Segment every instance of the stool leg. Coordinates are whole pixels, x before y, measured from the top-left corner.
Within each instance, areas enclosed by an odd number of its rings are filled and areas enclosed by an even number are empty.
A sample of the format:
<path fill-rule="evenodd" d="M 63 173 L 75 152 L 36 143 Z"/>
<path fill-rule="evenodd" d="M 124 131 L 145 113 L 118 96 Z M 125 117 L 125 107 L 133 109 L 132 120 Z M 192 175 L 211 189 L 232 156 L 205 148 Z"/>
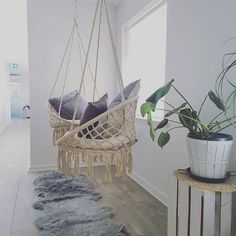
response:
<path fill-rule="evenodd" d="M 231 236 L 236 236 L 236 192 L 233 192 L 232 195 L 232 204 L 231 202 L 232 206 L 232 210 L 231 223 Z"/>

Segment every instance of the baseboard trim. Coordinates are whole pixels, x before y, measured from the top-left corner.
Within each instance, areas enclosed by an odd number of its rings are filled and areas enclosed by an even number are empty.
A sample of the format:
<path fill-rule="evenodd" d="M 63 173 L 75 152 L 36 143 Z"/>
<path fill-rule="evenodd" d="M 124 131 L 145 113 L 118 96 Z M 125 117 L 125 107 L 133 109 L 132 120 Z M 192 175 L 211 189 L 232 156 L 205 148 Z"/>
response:
<path fill-rule="evenodd" d="M 50 164 L 48 165 L 39 165 L 29 166 L 28 171 L 29 173 L 38 172 L 43 172 L 48 171 L 57 170 L 57 165 L 55 164 Z M 94 163 L 93 167 L 94 166 L 101 166 L 105 164 L 103 163 Z M 86 163 L 82 163 L 81 162 L 80 167 L 86 167 L 87 165 Z"/>
<path fill-rule="evenodd" d="M 57 165 L 55 164 L 49 164 L 47 165 L 37 165 L 29 166 L 28 171 L 29 173 L 38 172 L 42 172 L 46 171 L 57 170 Z"/>
<path fill-rule="evenodd" d="M 145 179 L 139 175 L 134 171 L 131 173 L 127 175 L 132 179 L 149 193 L 166 206 L 168 206 L 168 196 L 163 192 L 159 190 L 151 184 Z"/>

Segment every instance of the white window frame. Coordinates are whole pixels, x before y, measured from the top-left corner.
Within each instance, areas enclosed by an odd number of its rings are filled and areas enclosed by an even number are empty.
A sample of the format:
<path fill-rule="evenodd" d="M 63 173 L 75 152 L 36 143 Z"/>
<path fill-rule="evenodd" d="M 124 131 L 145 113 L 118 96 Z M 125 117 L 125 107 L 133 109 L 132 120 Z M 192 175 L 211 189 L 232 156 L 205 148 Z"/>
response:
<path fill-rule="evenodd" d="M 124 73 L 125 64 L 126 60 L 127 45 L 126 34 L 127 30 L 129 29 L 145 17 L 150 14 L 158 8 L 165 4 L 167 4 L 167 0 L 154 0 L 148 4 L 140 11 L 136 14 L 128 21 L 122 26 L 122 69 L 123 67 L 122 72 Z M 142 123 L 146 123 L 146 119 L 141 116 L 142 115 L 136 115 L 136 120 Z M 154 122 L 158 122 L 162 120 L 165 117 L 154 117 L 153 120 Z M 123 77 L 125 77 L 124 75 L 123 73 Z"/>

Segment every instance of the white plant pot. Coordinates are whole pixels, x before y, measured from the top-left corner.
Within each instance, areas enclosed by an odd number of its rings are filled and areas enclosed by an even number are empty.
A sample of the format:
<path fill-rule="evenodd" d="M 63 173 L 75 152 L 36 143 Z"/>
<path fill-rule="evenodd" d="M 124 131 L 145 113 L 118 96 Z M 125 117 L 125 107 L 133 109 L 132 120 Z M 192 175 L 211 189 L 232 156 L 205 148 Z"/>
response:
<path fill-rule="evenodd" d="M 199 177 L 213 179 L 221 179 L 225 178 L 227 173 L 230 154 L 231 149 L 233 142 L 232 136 L 224 134 L 218 134 L 214 139 L 208 140 L 203 140 L 195 138 L 190 135 L 187 136 L 187 144 L 190 161 L 191 174 Z"/>

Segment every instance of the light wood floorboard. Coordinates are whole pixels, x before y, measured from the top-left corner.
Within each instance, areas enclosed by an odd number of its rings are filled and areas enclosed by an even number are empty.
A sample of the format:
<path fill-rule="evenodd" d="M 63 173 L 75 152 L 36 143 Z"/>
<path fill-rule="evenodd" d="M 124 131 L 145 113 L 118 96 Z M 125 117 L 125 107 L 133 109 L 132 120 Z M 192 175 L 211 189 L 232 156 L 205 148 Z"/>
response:
<path fill-rule="evenodd" d="M 4 132 L 0 134 L 0 236 L 38 236 L 39 232 L 33 223 L 38 213 L 37 211 L 33 210 L 32 205 L 36 198 L 33 192 L 33 180 L 42 173 L 27 173 L 27 168 L 29 164 L 29 129 L 30 125 L 29 120 L 14 120 L 8 128 Z M 128 177 L 122 179 L 118 178 L 114 178 L 112 184 L 105 184 L 103 181 L 104 171 L 103 167 L 96 167 L 95 170 L 96 179 L 92 179 L 96 188 L 103 196 L 100 202 L 105 205 L 109 205 L 113 207 L 114 219 L 126 225 L 126 228 L 131 236 L 163 236 L 167 235 L 167 210 L 165 206 L 158 201 L 130 178 Z"/>

